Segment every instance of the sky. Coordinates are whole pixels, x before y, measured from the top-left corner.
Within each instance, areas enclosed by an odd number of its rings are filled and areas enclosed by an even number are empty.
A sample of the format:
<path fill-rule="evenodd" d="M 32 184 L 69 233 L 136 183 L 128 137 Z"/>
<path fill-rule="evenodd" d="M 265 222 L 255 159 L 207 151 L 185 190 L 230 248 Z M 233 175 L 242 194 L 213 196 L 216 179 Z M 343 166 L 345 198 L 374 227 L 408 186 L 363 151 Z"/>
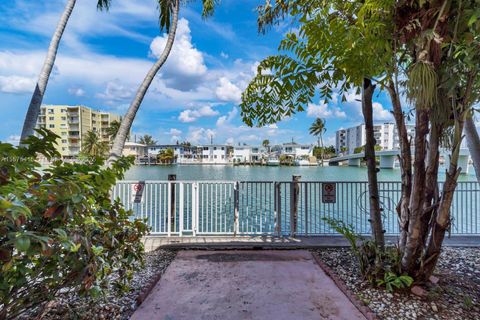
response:
<path fill-rule="evenodd" d="M 325 144 L 335 145 L 335 131 L 362 123 L 360 97 L 352 91 L 346 95 L 346 102 L 336 95 L 328 103 L 319 98 L 308 105 L 305 112 L 296 114 L 276 124 L 260 128 L 250 128 L 241 121 L 239 106 L 241 94 L 255 74 L 258 63 L 267 56 L 276 54 L 278 45 L 283 36 L 296 27 L 289 23 L 281 23 L 264 35 L 258 33 L 255 8 L 265 0 L 221 0 L 213 16 L 206 20 L 201 18 L 201 1 L 197 0 L 181 6 L 179 24 L 173 49 L 166 63 L 158 73 L 141 106 L 132 128 L 132 139 L 148 133 L 159 143 L 165 144 L 186 141 L 196 144 L 209 143 L 212 137 L 215 143 L 259 145 L 266 138 L 271 144 L 294 141 L 300 143 L 316 143 L 316 138 L 309 135 L 308 128 L 317 117 L 325 118 L 327 131 L 324 138 Z M 125 113 L 145 75 L 162 51 L 167 37 L 159 28 L 156 0 L 113 0 L 110 12 L 96 11 L 96 0 L 78 0 L 63 37 L 44 99 L 44 104 L 83 105 L 99 110 L 121 114 Z M 0 2 L 0 120 L 0 141 L 18 142 L 25 114 L 52 36 L 67 0 L 5 0 Z M 392 121 L 391 106 L 385 94 L 377 92 L 374 98 L 374 118 L 376 122 Z"/>

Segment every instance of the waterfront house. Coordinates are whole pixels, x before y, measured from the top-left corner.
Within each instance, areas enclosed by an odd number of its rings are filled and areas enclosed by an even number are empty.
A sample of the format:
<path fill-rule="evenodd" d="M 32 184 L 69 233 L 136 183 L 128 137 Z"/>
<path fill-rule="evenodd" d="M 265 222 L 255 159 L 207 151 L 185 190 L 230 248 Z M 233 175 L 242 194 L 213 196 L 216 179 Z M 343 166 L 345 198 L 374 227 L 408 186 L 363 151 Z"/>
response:
<path fill-rule="evenodd" d="M 267 151 L 265 147 L 261 146 L 253 146 L 241 145 L 239 146 L 235 146 L 233 150 L 233 162 L 241 162 L 241 163 L 245 162 L 249 163 L 254 162 L 258 162 L 267 157 Z"/>
<path fill-rule="evenodd" d="M 313 145 L 309 144 L 286 143 L 281 145 L 276 145 L 271 148 L 272 152 L 276 153 L 278 155 L 284 155 L 291 158 L 296 159 L 300 159 L 307 158 L 313 155 Z"/>
<path fill-rule="evenodd" d="M 124 146 L 123 153 L 121 153 L 125 156 L 134 156 L 136 160 L 136 162 L 140 161 L 140 159 L 144 158 L 147 154 L 147 146 L 143 144 L 132 142 L 127 141 Z"/>
<path fill-rule="evenodd" d="M 193 162 L 194 158 L 194 150 L 193 152 L 194 147 L 184 145 L 180 144 L 168 144 L 166 145 L 152 145 L 147 147 L 147 153 L 150 158 L 156 159 L 160 153 L 165 151 L 169 149 L 172 149 L 174 153 L 174 158 L 173 163 L 188 163 Z"/>
<path fill-rule="evenodd" d="M 210 144 L 212 145 L 203 145 L 197 146 L 197 152 L 196 156 L 201 163 L 206 164 L 227 164 L 229 161 L 229 157 L 228 153 L 229 145 L 223 145 L 217 144 L 219 145 Z"/>

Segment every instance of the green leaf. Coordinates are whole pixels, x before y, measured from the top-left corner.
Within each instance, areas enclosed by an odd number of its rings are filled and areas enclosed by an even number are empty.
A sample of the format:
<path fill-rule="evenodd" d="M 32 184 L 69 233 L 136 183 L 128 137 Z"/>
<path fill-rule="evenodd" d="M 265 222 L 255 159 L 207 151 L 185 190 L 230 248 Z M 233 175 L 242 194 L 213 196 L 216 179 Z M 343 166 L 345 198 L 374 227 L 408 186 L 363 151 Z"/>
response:
<path fill-rule="evenodd" d="M 20 236 L 15 239 L 15 245 L 16 249 L 20 252 L 25 252 L 29 249 L 31 244 L 30 239 L 29 237 L 21 236 Z"/>

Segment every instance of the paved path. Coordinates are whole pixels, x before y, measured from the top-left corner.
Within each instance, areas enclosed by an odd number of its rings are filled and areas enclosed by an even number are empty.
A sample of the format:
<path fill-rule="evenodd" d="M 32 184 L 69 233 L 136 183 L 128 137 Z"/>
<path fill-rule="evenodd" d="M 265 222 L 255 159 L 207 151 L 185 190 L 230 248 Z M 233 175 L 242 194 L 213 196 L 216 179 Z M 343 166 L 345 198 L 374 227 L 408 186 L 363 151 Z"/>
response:
<path fill-rule="evenodd" d="M 345 319 L 352 320 L 365 318 L 315 262 L 310 252 L 303 250 L 294 250 L 290 251 L 181 251 L 144 302 L 133 314 L 131 320 L 142 320 L 219 319 L 223 320 L 252 319 L 306 319 Z"/>

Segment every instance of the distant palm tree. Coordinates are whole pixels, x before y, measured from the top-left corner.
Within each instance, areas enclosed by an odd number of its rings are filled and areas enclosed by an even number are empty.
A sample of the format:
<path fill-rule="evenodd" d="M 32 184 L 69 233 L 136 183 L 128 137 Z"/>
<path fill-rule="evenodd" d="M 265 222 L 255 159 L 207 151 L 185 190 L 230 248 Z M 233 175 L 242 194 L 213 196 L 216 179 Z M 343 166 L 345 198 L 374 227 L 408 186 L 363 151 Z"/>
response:
<path fill-rule="evenodd" d="M 151 135 L 147 135 L 147 134 L 141 137 L 140 136 L 139 143 L 141 144 L 145 144 L 143 145 L 149 146 L 157 144 L 157 141 L 154 140 Z"/>
<path fill-rule="evenodd" d="M 92 131 L 88 131 L 83 137 L 81 153 L 86 156 L 94 156 L 103 157 L 107 154 L 108 150 L 108 143 L 100 139 L 96 132 Z"/>
<path fill-rule="evenodd" d="M 156 75 L 167 59 L 171 51 L 174 42 L 178 21 L 178 17 L 180 0 L 157 0 L 160 13 L 160 27 L 166 29 L 168 36 L 166 45 L 162 53 L 159 58 L 149 71 L 138 90 L 130 106 L 121 123 L 121 125 L 110 152 L 109 163 L 115 160 L 121 155 L 128 133 L 130 130 L 138 110 L 144 98 L 147 91 Z M 215 4 L 218 0 L 202 0 L 203 4 L 203 10 L 202 15 L 206 17 L 213 14 Z M 99 7 L 108 7 L 111 0 L 103 0 Z"/>
<path fill-rule="evenodd" d="M 167 149 L 162 151 L 161 151 L 158 156 L 158 160 L 162 163 L 166 164 L 170 164 L 173 163 L 175 157 L 174 154 L 174 150 L 170 148 Z"/>
<path fill-rule="evenodd" d="M 270 152 L 269 148 L 270 144 L 270 141 L 267 139 L 265 139 L 264 141 L 263 139 L 262 146 L 267 149 L 267 152 Z"/>
<path fill-rule="evenodd" d="M 113 140 L 117 134 L 120 127 L 120 122 L 116 120 L 115 120 L 111 122 L 109 127 L 105 129 L 106 134 L 108 135 L 111 140 Z"/>
<path fill-rule="evenodd" d="M 320 147 L 321 153 L 321 164 L 323 167 L 323 162 L 324 158 L 323 153 L 323 135 L 326 131 L 325 124 L 325 120 L 321 118 L 317 118 L 313 123 L 309 129 L 310 134 L 317 136 L 318 140 L 318 146 Z"/>

